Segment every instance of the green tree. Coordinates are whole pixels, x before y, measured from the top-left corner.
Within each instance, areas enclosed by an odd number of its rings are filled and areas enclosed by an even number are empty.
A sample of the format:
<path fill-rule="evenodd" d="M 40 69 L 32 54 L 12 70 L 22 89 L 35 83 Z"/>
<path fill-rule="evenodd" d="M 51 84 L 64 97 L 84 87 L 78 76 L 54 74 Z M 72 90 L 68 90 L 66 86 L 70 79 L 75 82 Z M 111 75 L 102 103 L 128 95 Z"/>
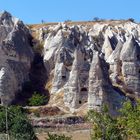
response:
<path fill-rule="evenodd" d="M 93 130 L 91 136 L 93 140 L 102 140 L 100 139 L 105 140 L 123 140 L 122 136 L 121 135 L 120 130 L 117 125 L 117 119 L 112 117 L 109 113 L 108 107 L 107 106 L 103 106 L 101 112 L 97 112 L 93 110 L 89 111 L 88 116 L 88 120 L 93 123 Z"/>
<path fill-rule="evenodd" d="M 136 139 L 136 140 L 140 139 L 140 100 L 137 100 L 135 105 L 131 105 L 133 104 L 129 101 L 124 103 L 122 109 L 120 111 L 121 115 L 118 118 L 118 124 L 122 129 L 122 135 L 126 136 L 128 140 L 129 139 Z"/>
<path fill-rule="evenodd" d="M 0 105 L 0 133 L 6 133 L 6 124 L 5 123 L 6 119 L 5 115 L 5 111 L 4 107 L 1 107 Z"/>
<path fill-rule="evenodd" d="M 22 107 L 16 106 L 9 106 L 11 107 L 7 107 L 7 117 L 8 131 L 10 136 L 10 140 L 36 140 L 36 137 L 31 124 L 30 123 L 30 122 L 27 117 L 25 112 Z M 6 108 L 4 107 L 0 107 L 0 133 L 2 134 L 6 133 Z"/>
<path fill-rule="evenodd" d="M 92 139 L 95 140 L 134 140 L 139 140 L 140 138 L 140 100 L 136 100 L 134 105 L 132 102 L 128 101 L 124 103 L 121 109 L 119 110 L 120 114 L 120 115 L 116 117 L 114 117 L 110 115 L 107 107 L 103 107 L 103 108 L 101 112 L 97 112 L 93 110 L 89 111 L 88 116 L 88 118 L 93 124 Z"/>
<path fill-rule="evenodd" d="M 52 134 L 48 133 L 48 138 L 45 140 L 72 140 L 71 137 L 66 137 L 68 136 L 62 135 Z"/>
<path fill-rule="evenodd" d="M 135 22 L 135 19 L 131 18 L 127 19 L 132 22 Z"/>
<path fill-rule="evenodd" d="M 46 102 L 46 96 L 42 95 L 38 94 L 40 93 L 35 92 L 34 93 L 30 99 L 29 100 L 29 105 L 32 106 L 37 106 L 44 105 Z"/>
<path fill-rule="evenodd" d="M 99 21 L 100 20 L 99 17 L 94 17 L 93 20 L 95 21 Z"/>

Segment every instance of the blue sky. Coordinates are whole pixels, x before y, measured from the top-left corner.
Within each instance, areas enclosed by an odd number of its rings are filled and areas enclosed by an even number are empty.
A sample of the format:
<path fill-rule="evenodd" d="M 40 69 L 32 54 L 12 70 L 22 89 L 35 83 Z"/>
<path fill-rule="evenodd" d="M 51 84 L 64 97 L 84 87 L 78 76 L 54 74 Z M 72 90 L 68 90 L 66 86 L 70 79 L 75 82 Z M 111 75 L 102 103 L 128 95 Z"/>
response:
<path fill-rule="evenodd" d="M 133 18 L 137 21 L 140 21 L 140 0 L 0 0 L 0 11 L 5 10 L 6 10 L 14 15 L 24 21 L 24 23 L 40 23 L 42 19 L 47 22 L 59 22 L 67 20 L 80 21 L 85 21 L 91 20 L 95 17 L 97 17 L 105 19 L 122 19 Z"/>

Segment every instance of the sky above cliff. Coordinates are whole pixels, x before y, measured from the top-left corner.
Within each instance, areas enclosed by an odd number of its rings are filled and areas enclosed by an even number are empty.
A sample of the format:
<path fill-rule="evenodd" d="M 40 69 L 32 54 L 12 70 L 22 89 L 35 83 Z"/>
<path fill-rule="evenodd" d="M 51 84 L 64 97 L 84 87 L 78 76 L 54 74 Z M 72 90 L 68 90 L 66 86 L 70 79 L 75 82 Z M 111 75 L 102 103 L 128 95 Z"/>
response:
<path fill-rule="evenodd" d="M 6 10 L 7 11 L 24 21 L 26 23 L 39 23 L 43 20 L 47 22 L 61 22 L 66 20 L 79 21 L 89 21 L 93 19 L 94 17 L 98 17 L 104 19 L 123 19 L 134 18 L 136 21 L 140 21 L 140 7 L 139 9 L 140 4 L 140 0 L 0 0 L 0 11 Z"/>

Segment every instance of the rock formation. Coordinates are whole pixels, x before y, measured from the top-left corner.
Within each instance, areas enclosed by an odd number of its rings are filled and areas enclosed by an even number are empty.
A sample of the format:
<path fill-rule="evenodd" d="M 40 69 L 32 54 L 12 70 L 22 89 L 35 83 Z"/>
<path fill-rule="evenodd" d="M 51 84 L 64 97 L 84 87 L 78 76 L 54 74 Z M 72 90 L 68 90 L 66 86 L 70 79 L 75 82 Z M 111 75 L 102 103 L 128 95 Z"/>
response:
<path fill-rule="evenodd" d="M 65 92 L 64 99 L 65 105 L 72 109 L 75 109 L 79 107 L 79 105 L 83 104 L 83 103 L 87 102 L 88 92 L 88 72 L 89 70 L 85 62 L 84 61 L 84 56 L 80 49 L 81 48 L 76 48 L 75 52 L 74 53 L 74 60 L 72 66 L 71 71 L 69 75 L 69 79 L 66 85 L 65 86 Z"/>
<path fill-rule="evenodd" d="M 120 55 L 123 45 L 122 41 L 119 41 L 116 46 L 114 51 L 112 53 L 107 60 L 107 61 L 110 65 L 110 77 L 112 81 L 113 84 L 115 84 L 119 82 L 119 78 L 118 80 L 119 75 L 121 75 L 121 64 Z"/>
<path fill-rule="evenodd" d="M 33 59 L 33 53 L 30 44 L 30 39 L 29 41 L 30 35 L 29 31 L 27 28 L 19 19 L 12 17 L 9 13 L 4 11 L 4 12 L 0 14 L 0 96 L 1 104 L 10 104 L 15 97 L 16 93 L 20 90 L 22 89 L 22 85 L 27 79 L 28 81 L 28 75 L 30 67 L 31 62 Z"/>
<path fill-rule="evenodd" d="M 128 40 L 126 41 L 128 42 L 125 42 L 120 54 L 120 58 L 122 62 L 122 74 L 124 78 L 124 81 L 125 87 L 130 93 L 134 94 L 139 97 L 140 95 L 140 47 L 136 41 L 133 36 L 130 36 Z"/>
<path fill-rule="evenodd" d="M 104 66 L 101 64 L 104 64 L 100 61 L 102 61 L 97 51 L 94 51 L 92 60 L 89 73 L 89 88 L 88 99 L 89 109 L 95 109 L 99 111 L 101 106 L 105 100 L 106 93 L 105 89 L 108 85 L 109 83 L 107 82 L 108 78 L 107 80 L 108 77 L 105 78 L 106 75 L 104 75 L 104 71 L 103 67 L 105 68 L 105 64 Z"/>
<path fill-rule="evenodd" d="M 132 98 L 128 95 L 133 95 L 134 99 L 140 96 L 140 25 L 127 20 L 128 21 L 111 21 L 93 22 L 65 23 L 42 25 L 37 30 L 34 26 L 30 31 L 38 34 L 38 42 L 44 43 L 43 52 L 40 56 L 44 61 L 45 69 L 47 80 L 46 87 L 50 92 L 50 98 L 61 94 L 60 98 L 55 98 L 51 104 L 56 104 L 57 100 L 60 100 L 64 103 L 61 109 L 67 108 L 70 112 L 75 112 L 79 110 L 95 109 L 100 111 L 103 104 L 105 103 L 109 105 L 110 111 L 114 115 L 115 110 L 121 107 L 121 103 L 125 100 L 125 97 Z M 8 12 L 3 12 L 0 16 L 0 89 L 0 98 L 2 104 L 10 104 L 15 97 L 16 93 L 22 88 L 22 84 L 29 78 L 28 75 L 33 57 L 34 55 L 31 48 L 31 42 L 32 42 L 29 29 L 19 20 L 13 17 Z M 42 86 L 44 86 L 43 82 Z"/>
<path fill-rule="evenodd" d="M 99 23 L 86 25 L 68 25 L 63 23 L 61 24 L 46 27 L 47 32 L 45 41 L 44 50 L 44 63 L 49 72 L 51 77 L 53 77 L 53 80 L 50 80 L 52 87 L 50 90 L 52 95 L 56 94 L 63 89 L 64 91 L 64 103 L 72 112 L 75 111 L 83 105 L 88 103 L 88 108 L 100 110 L 103 103 L 109 104 L 111 113 L 117 108 L 119 108 L 127 95 L 127 93 L 135 95 L 139 95 L 139 57 L 139 42 L 140 28 L 138 24 L 127 21 L 115 21 L 111 23 Z"/>

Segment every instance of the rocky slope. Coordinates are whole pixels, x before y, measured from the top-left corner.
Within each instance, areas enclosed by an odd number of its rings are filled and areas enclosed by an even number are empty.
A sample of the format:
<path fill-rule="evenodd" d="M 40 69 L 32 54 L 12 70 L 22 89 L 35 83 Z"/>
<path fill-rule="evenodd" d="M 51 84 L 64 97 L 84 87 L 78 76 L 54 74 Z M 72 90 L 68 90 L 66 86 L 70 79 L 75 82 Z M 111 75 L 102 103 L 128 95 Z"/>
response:
<path fill-rule="evenodd" d="M 15 98 L 16 93 L 20 90 L 22 89 L 22 84 L 29 79 L 28 75 L 30 68 L 31 63 L 33 59 L 34 54 L 31 48 L 31 44 L 30 40 L 31 36 L 28 29 L 27 28 L 20 20 L 11 16 L 12 15 L 5 11 L 0 14 L 0 100 L 1 104 L 10 104 Z"/>

